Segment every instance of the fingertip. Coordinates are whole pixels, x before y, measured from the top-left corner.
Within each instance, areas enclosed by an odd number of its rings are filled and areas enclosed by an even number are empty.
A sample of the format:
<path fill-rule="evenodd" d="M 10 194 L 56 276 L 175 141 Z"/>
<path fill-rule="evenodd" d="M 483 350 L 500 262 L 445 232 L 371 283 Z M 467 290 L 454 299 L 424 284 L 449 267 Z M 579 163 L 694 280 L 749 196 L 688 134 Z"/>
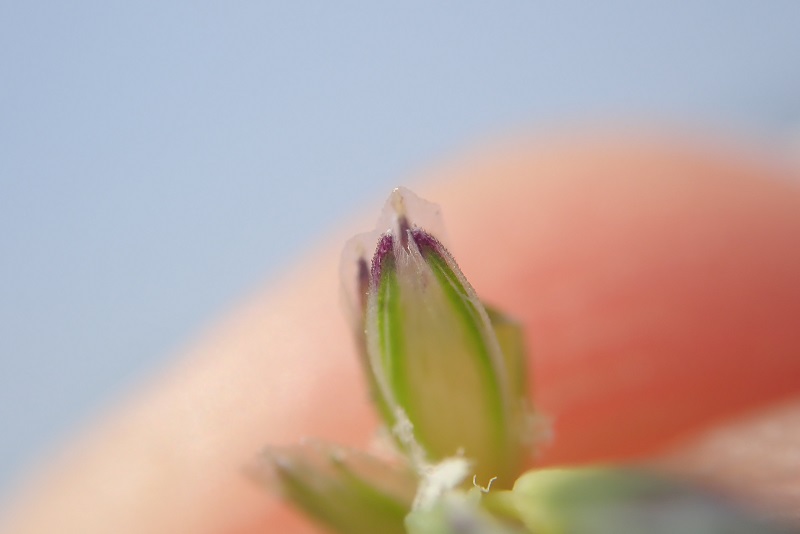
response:
<path fill-rule="evenodd" d="M 578 138 L 515 148 L 483 165 L 474 163 L 454 171 L 445 213 L 457 257 L 467 275 L 481 294 L 523 320 L 532 356 L 531 374 L 537 407 L 554 421 L 555 442 L 542 453 L 542 462 L 579 462 L 642 456 L 714 422 L 796 395 L 800 389 L 800 331 L 795 327 L 800 308 L 800 179 L 796 170 L 755 151 L 646 135 L 635 138 Z"/>
<path fill-rule="evenodd" d="M 523 321 L 532 354 L 530 372 L 537 409 L 554 420 L 555 439 L 540 460 L 551 463 L 629 458 L 645 454 L 716 421 L 795 395 L 800 391 L 800 331 L 795 325 L 800 308 L 800 203 L 797 176 L 765 161 L 724 150 L 701 148 L 674 139 L 603 136 L 517 143 L 432 173 L 420 194 L 442 205 L 454 255 L 479 294 Z M 309 524 L 237 475 L 265 443 L 284 444 L 308 435 L 348 444 L 365 445 L 376 425 L 338 300 L 338 259 L 342 241 L 306 257 L 294 271 L 276 281 L 198 343 L 166 377 L 111 416 L 85 447 L 46 475 L 9 532 L 97 532 L 128 517 L 118 532 L 312 532 Z M 78 518 L 73 510 L 92 509 L 93 513 Z"/>

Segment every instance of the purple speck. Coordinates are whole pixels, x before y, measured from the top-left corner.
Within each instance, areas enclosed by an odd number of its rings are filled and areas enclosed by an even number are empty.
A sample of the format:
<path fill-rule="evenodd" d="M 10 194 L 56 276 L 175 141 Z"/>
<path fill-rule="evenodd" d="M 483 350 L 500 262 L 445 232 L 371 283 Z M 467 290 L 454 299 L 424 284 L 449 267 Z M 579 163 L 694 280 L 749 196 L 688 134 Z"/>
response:
<path fill-rule="evenodd" d="M 440 256 L 445 255 L 446 251 L 445 247 L 435 237 L 419 227 L 414 227 L 411 233 L 413 239 L 422 253 L 432 250 Z"/>
<path fill-rule="evenodd" d="M 393 255 L 394 236 L 391 232 L 387 232 L 380 237 L 372 260 L 371 271 L 371 282 L 378 286 L 387 256 Z M 414 227 L 410 231 L 411 238 L 419 249 L 423 255 L 431 252 L 440 256 L 448 256 L 446 249 L 433 235 L 418 227 Z M 401 242 L 401 245 L 408 247 L 408 244 Z"/>
<path fill-rule="evenodd" d="M 388 254 L 392 253 L 393 245 L 393 235 L 390 233 L 386 233 L 381 236 L 376 247 L 375 253 L 373 257 L 371 271 L 372 283 L 376 285 L 379 283 L 384 260 Z"/>

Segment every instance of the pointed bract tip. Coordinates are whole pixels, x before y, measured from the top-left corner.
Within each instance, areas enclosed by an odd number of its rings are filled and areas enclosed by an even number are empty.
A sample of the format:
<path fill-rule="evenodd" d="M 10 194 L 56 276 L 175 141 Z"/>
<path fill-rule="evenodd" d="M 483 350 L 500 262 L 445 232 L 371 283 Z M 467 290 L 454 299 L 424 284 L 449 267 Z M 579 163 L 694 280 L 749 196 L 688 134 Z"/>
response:
<path fill-rule="evenodd" d="M 406 208 L 404 196 L 404 190 L 399 187 L 395 187 L 391 192 L 389 200 L 391 205 L 397 216 L 406 216 Z"/>

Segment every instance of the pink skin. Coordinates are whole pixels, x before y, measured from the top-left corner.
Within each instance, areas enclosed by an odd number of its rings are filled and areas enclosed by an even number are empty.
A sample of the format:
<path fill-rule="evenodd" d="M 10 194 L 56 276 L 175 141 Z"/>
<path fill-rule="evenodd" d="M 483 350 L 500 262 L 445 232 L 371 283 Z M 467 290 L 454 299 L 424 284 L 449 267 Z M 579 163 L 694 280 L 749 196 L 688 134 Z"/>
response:
<path fill-rule="evenodd" d="M 800 173 L 754 155 L 639 135 L 534 141 L 485 152 L 425 177 L 417 193 L 441 204 L 450 237 L 449 246 L 469 280 L 485 300 L 498 305 L 524 322 L 531 350 L 530 374 L 537 408 L 553 420 L 554 441 L 540 451 L 543 464 L 655 458 L 659 465 L 707 480 L 748 498 L 759 498 L 783 511 L 800 506 L 800 471 L 790 454 L 800 443 L 800 374 Z M 366 444 L 376 426 L 340 307 L 337 283 L 338 253 L 349 232 L 336 235 L 198 341 L 176 365 L 74 443 L 20 491 L 0 527 L 6 533 L 194 532 L 198 533 L 315 532 L 310 525 L 242 477 L 240 471 L 264 443 L 284 444 L 308 435 L 359 446 Z M 369 229 L 375 208 L 357 226 Z"/>

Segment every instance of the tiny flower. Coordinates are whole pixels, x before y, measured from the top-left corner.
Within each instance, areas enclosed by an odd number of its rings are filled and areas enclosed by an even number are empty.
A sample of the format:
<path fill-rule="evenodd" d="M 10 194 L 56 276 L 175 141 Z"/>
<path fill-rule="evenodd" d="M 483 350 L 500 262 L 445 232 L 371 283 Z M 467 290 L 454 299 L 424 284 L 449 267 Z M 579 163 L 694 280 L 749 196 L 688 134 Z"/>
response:
<path fill-rule="evenodd" d="M 371 396 L 404 456 L 388 460 L 336 446 L 308 441 L 295 446 L 269 448 L 251 474 L 328 528 L 340 534 L 593 534 L 742 533 L 787 534 L 797 530 L 773 523 L 696 488 L 628 468 L 598 467 L 521 471 L 532 425 L 526 409 L 527 390 L 522 335 L 519 326 L 501 313 L 483 305 L 443 243 L 437 208 L 402 189 L 393 191 L 375 233 L 353 239 L 342 257 L 346 300 Z"/>
<path fill-rule="evenodd" d="M 518 328 L 493 311 L 500 329 L 496 332 L 488 312 L 448 251 L 433 233 L 417 224 L 408 206 L 423 204 L 407 190 L 396 189 L 390 197 L 380 233 L 367 271 L 363 260 L 360 264 L 355 302 L 363 357 L 378 409 L 390 428 L 408 427 L 411 431 L 398 431 L 398 440 L 417 466 L 459 455 L 470 461 L 475 475 L 482 479 L 497 477 L 498 486 L 509 487 L 519 473 L 523 455 L 525 385 L 521 341 Z"/>

